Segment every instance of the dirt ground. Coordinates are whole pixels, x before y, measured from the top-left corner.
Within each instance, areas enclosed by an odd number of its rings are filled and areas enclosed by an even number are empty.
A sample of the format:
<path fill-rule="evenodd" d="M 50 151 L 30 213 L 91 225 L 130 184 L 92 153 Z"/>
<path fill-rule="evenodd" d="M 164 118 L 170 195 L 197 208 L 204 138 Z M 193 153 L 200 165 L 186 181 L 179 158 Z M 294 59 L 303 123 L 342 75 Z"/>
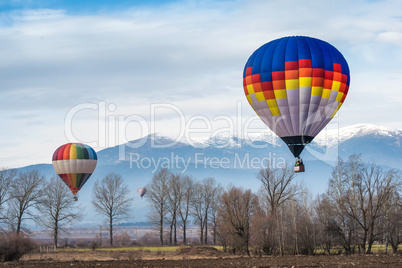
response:
<path fill-rule="evenodd" d="M 224 253 L 214 248 L 206 247 L 193 247 L 191 248 L 184 248 L 176 252 L 146 252 L 124 251 L 86 251 L 60 252 L 43 254 L 37 253 L 29 254 L 25 256 L 18 262 L 13 262 L 0 264 L 0 266 L 11 267 L 58 267 L 62 268 L 67 267 L 159 267 L 207 267 L 211 268 L 218 267 L 249 267 L 253 268 L 262 267 L 266 268 L 303 267 L 384 267 L 392 268 L 395 267 L 402 267 L 402 255 L 369 255 L 365 256 L 361 255 L 345 256 L 340 255 L 332 256 L 286 256 L 246 257 L 232 256 Z"/>

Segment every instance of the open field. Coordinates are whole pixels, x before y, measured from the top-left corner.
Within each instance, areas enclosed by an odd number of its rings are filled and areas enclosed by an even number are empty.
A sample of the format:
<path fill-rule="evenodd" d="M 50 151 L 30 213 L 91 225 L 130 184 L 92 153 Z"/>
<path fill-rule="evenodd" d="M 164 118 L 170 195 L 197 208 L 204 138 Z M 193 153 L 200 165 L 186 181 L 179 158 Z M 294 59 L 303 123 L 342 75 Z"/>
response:
<path fill-rule="evenodd" d="M 46 253 L 33 253 L 25 255 L 20 262 L 3 263 L 2 266 L 13 267 L 212 267 L 303 267 L 402 267 L 402 255 L 387 255 L 381 254 L 365 255 L 355 255 L 349 256 L 339 255 L 327 256 L 323 255 L 309 256 L 273 256 L 255 257 L 235 256 L 227 254 L 216 248 L 199 246 L 200 247 L 155 247 L 153 251 L 149 248 L 143 248 L 139 249 L 127 248 L 92 250 L 61 250 L 56 252 Z"/>

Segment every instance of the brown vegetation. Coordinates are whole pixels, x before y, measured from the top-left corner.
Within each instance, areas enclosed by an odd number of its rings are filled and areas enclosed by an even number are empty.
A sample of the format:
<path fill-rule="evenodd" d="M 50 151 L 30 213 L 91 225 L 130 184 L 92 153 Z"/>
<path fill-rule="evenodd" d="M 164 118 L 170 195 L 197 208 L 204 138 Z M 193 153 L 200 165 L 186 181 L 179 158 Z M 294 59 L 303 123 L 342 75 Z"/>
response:
<path fill-rule="evenodd" d="M 139 239 L 131 240 L 130 234 L 123 230 L 115 238 L 115 243 L 121 245 L 153 245 L 157 244 L 184 245 L 176 254 L 159 251 L 153 253 L 140 250 L 119 251 L 113 250 L 100 258 L 98 248 L 102 246 L 102 225 L 95 238 L 81 238 L 72 246 L 93 249 L 84 253 L 93 256 L 93 261 L 102 260 L 128 261 L 167 258 L 174 260 L 190 261 L 195 258 L 235 259 L 236 254 L 255 263 L 253 258 L 270 259 L 266 256 L 307 255 L 327 254 L 329 259 L 337 259 L 331 255 L 374 254 L 373 247 L 381 244 L 386 253 L 397 253 L 398 245 L 402 243 L 402 216 L 401 179 L 400 174 L 393 170 L 386 171 L 375 165 L 364 163 L 359 155 L 353 155 L 344 161 L 342 159 L 334 169 L 325 193 L 313 198 L 306 189 L 296 183 L 292 169 L 274 169 L 269 166 L 259 172 L 257 177 L 261 183 L 261 189 L 255 194 L 251 190 L 230 186 L 225 191 L 213 177 L 198 181 L 190 177 L 173 173 L 166 169 L 157 172 L 148 186 L 148 195 L 144 197 L 149 201 L 150 219 L 158 231 L 158 237 L 150 230 Z M 8 230 L 15 231 L 15 238 L 10 234 L 2 234 L 0 247 L 3 261 L 21 258 L 30 248 L 30 240 L 24 237 L 22 222 L 28 216 L 33 216 L 32 209 L 36 207 L 43 215 L 52 215 L 51 207 L 43 204 L 56 204 L 56 202 L 41 202 L 32 194 L 43 188 L 43 178 L 37 171 L 16 174 L 2 170 L 0 174 L 0 210 L 4 226 L 9 225 Z M 109 217 L 109 244 L 113 245 L 113 227 L 115 220 L 125 218 L 128 214 L 130 197 L 127 189 L 118 174 L 110 174 L 103 180 L 110 179 L 111 183 L 103 182 L 109 187 L 102 187 L 96 182 L 93 191 L 93 204 L 98 207 L 98 211 Z M 224 253 L 208 247 L 186 248 L 190 242 L 202 245 L 215 244 L 224 246 Z M 196 238 L 186 235 L 189 220 L 198 226 Z M 81 258 L 79 253 L 65 255 L 70 258 L 63 261 Z M 61 187 L 49 188 L 49 197 L 57 196 L 53 192 Z M 52 259 L 62 256 L 63 252 L 52 255 Z M 35 188 L 28 187 L 24 188 L 25 184 L 34 184 Z M 399 262 L 399 256 L 388 257 Z M 19 203 L 23 209 L 17 211 Z M 61 229 L 63 225 L 57 224 L 57 228 Z M 25 192 L 29 198 L 23 198 Z M 66 239 L 65 246 L 70 245 Z M 227 266 L 233 265 L 224 261 Z"/>
<path fill-rule="evenodd" d="M 342 252 L 346 254 L 371 254 L 374 243 L 386 245 L 386 251 L 392 249 L 394 253 L 402 242 L 402 224 L 401 179 L 400 174 L 393 170 L 384 170 L 376 165 L 364 163 L 359 155 L 352 155 L 346 160 L 342 160 L 335 166 L 326 192 L 313 198 L 307 189 L 295 182 L 295 175 L 292 169 L 276 169 L 269 166 L 259 172 L 257 177 L 262 184 L 258 193 L 253 193 L 249 190 L 230 186 L 226 191 L 212 178 L 199 181 L 189 178 L 194 194 L 184 199 L 183 176 L 164 169 L 157 173 L 148 187 L 150 193 L 146 198 L 150 201 L 151 215 L 156 215 L 154 223 L 158 226 L 161 244 L 175 245 L 185 241 L 178 241 L 176 224 L 180 221 L 178 215 L 184 207 L 185 213 L 189 212 L 198 227 L 200 245 L 221 244 L 227 252 L 234 254 L 249 254 L 249 246 L 258 255 L 272 255 L 299 254 L 312 255 L 322 252 L 326 254 L 336 254 Z M 183 237 L 186 237 L 186 225 L 182 224 Z M 214 238 L 211 242 L 207 238 L 211 233 Z M 165 231 L 166 221 L 170 227 Z"/>
<path fill-rule="evenodd" d="M 59 252 L 43 254 L 37 253 L 33 254 L 29 254 L 22 258 L 20 262 L 8 263 L 6 267 L 95 267 L 199 267 L 308 267 L 365 267 L 369 268 L 380 267 L 401 267 L 402 263 L 402 256 L 398 255 L 331 255 L 303 256 L 299 255 L 295 256 L 267 256 L 261 257 L 255 256 L 249 257 L 228 255 L 214 248 L 205 246 L 197 247 L 184 247 L 175 252 L 153 252 L 141 250 L 137 251 L 91 251 L 83 252 L 77 251 Z"/>
<path fill-rule="evenodd" d="M 32 240 L 20 233 L 13 232 L 8 233 L 0 235 L 0 260 L 3 262 L 13 261 L 17 261 L 24 255 L 29 252 L 34 248 L 34 244 Z"/>
<path fill-rule="evenodd" d="M 109 233 L 109 245 L 113 246 L 113 238 L 114 228 L 117 220 L 123 220 L 128 218 L 130 214 L 131 202 L 133 198 L 129 196 L 129 190 L 127 185 L 123 181 L 121 175 L 114 173 L 109 173 L 101 180 L 96 181 L 93 188 L 92 195 L 92 203 L 96 211 L 100 213 L 105 216 L 108 222 L 107 226 Z"/>

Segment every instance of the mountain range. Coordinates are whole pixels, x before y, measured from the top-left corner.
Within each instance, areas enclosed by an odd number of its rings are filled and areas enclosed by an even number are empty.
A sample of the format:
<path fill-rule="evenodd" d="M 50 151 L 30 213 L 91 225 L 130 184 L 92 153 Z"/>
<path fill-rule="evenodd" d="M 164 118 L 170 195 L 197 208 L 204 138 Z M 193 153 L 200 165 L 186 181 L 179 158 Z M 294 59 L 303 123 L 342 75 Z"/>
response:
<path fill-rule="evenodd" d="M 96 180 L 101 178 L 111 171 L 121 174 L 134 196 L 132 222 L 146 221 L 147 208 L 146 197 L 142 200 L 136 193 L 136 188 L 145 186 L 151 180 L 153 173 L 164 167 L 172 171 L 190 175 L 197 179 L 213 177 L 224 186 L 230 185 L 241 186 L 256 192 L 260 186 L 257 176 L 258 172 L 268 163 L 276 167 L 281 167 L 294 164 L 294 159 L 287 147 L 274 133 L 269 131 L 245 136 L 228 136 L 220 135 L 208 138 L 198 138 L 177 140 L 160 134 L 151 134 L 140 139 L 128 143 L 98 151 L 98 163 L 95 171 L 89 180 L 79 193 L 79 203 L 86 212 L 86 216 L 83 223 L 94 223 L 99 222 L 99 216 L 94 212 L 90 202 L 92 186 Z M 338 129 L 325 129 L 303 150 L 302 156 L 306 169 L 306 173 L 298 173 L 296 179 L 301 182 L 309 189 L 313 196 L 325 191 L 332 170 L 338 161 L 338 157 L 345 158 L 352 154 L 361 154 L 364 161 L 377 164 L 386 169 L 394 168 L 401 169 L 402 152 L 401 148 L 402 130 L 366 124 L 360 124 Z M 20 170 L 37 169 L 46 177 L 57 176 L 51 164 L 38 164 L 20 168 Z"/>

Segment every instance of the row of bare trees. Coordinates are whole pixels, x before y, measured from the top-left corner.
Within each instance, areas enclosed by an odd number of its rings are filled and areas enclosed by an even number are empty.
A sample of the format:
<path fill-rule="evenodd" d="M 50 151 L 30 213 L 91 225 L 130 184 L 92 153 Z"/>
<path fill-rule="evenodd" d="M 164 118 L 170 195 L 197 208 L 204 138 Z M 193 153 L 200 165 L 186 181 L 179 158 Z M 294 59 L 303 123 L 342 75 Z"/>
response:
<path fill-rule="evenodd" d="M 385 171 L 381 168 L 373 164 L 367 164 L 362 161 L 360 155 L 353 155 L 346 161 L 340 161 L 338 165 L 334 168 L 328 187 L 327 192 L 318 197 L 316 202 L 317 206 L 316 210 L 319 216 L 318 218 L 326 228 L 323 231 L 327 241 L 326 249 L 329 247 L 328 243 L 333 243 L 335 237 L 338 244 L 342 246 L 347 253 L 371 253 L 373 244 L 376 242 L 385 243 L 388 251 L 388 245 L 392 246 L 394 252 L 396 252 L 398 246 L 402 241 L 402 236 L 401 183 L 400 175 L 394 170 Z"/>
<path fill-rule="evenodd" d="M 200 235 L 200 244 L 208 244 L 208 228 L 211 226 L 213 233 L 213 243 L 216 243 L 216 226 L 219 198 L 222 192 L 222 187 L 218 184 L 214 178 L 208 178 L 199 182 L 191 177 L 173 173 L 166 169 L 161 169 L 159 172 L 155 173 L 150 183 L 147 187 L 147 199 L 151 210 L 149 216 L 149 220 L 158 228 L 160 244 L 163 245 L 168 243 L 176 246 L 178 242 L 177 237 L 178 229 L 182 229 L 183 243 L 187 244 L 187 228 L 190 218 L 196 220 L 199 225 Z M 164 241 L 164 229 L 168 227 L 169 241 Z"/>
<path fill-rule="evenodd" d="M 249 190 L 233 186 L 224 188 L 211 178 L 198 181 L 188 176 L 173 173 L 164 168 L 155 174 L 147 188 L 148 190 L 147 198 L 151 209 L 149 217 L 158 229 L 161 244 L 177 244 L 178 232 L 181 232 L 183 238 L 181 242 L 186 243 L 186 229 L 190 221 L 199 225 L 199 236 L 201 244 L 216 243 L 223 245 L 225 249 L 237 254 L 250 254 L 249 249 L 251 245 L 256 254 L 314 254 L 319 251 L 329 254 L 338 252 L 341 248 L 347 254 L 357 253 L 370 254 L 374 243 L 386 244 L 386 251 L 390 245 L 395 253 L 402 242 L 402 221 L 401 178 L 399 173 L 394 170 L 385 170 L 378 166 L 363 162 L 359 155 L 352 155 L 346 160 L 339 160 L 338 165 L 334 167 L 326 192 L 313 198 L 307 189 L 297 182 L 295 175 L 291 169 L 276 169 L 268 167 L 258 172 L 257 179 L 262 183 L 259 190 L 256 194 Z M 169 235 L 168 241 L 163 240 L 166 231 Z M 209 235 L 213 237 L 212 241 L 207 240 Z M 323 184 L 328 182 L 323 178 Z"/>
<path fill-rule="evenodd" d="M 0 208 L 1 226 L 4 231 L 11 231 L 17 234 L 30 232 L 24 225 L 30 220 L 33 221 L 51 230 L 55 245 L 56 245 L 60 232 L 67 231 L 67 226 L 73 221 L 78 219 L 82 216 L 74 203 L 69 190 L 60 179 L 53 177 L 47 182 L 38 170 L 31 170 L 23 172 L 18 172 L 14 169 L 2 169 L 0 172 Z"/>
<path fill-rule="evenodd" d="M 347 254 L 358 253 L 371 254 L 374 243 L 380 243 L 396 252 L 402 241 L 402 217 L 401 178 L 399 173 L 394 170 L 385 170 L 377 165 L 364 163 L 359 155 L 353 155 L 346 160 L 341 160 L 333 170 L 326 192 L 314 198 L 296 179 L 292 169 L 274 169 L 269 166 L 258 173 L 257 178 L 261 183 L 260 189 L 255 193 L 249 190 L 229 185 L 224 189 L 213 177 L 200 180 L 164 169 L 156 173 L 147 187 L 148 192 L 145 197 L 149 204 L 150 211 L 149 219 L 158 228 L 160 245 L 169 244 L 187 243 L 187 229 L 190 224 L 198 224 L 200 244 L 222 244 L 225 249 L 234 253 L 249 254 L 250 246 L 258 254 L 315 254 L 319 249 L 329 254 L 342 248 Z M 31 219 L 52 231 L 55 247 L 61 232 L 68 232 L 68 226 L 83 215 L 71 197 L 70 191 L 60 179 L 53 177 L 48 181 L 36 170 L 18 172 L 12 169 L 2 169 L 0 173 L 0 226 L 17 234 L 27 231 L 24 224 Z M 92 205 L 107 221 L 110 245 L 113 245 L 113 234 L 116 224 L 130 216 L 132 199 L 129 190 L 120 175 L 112 173 L 100 180 L 96 181 L 92 190 Z"/>
<path fill-rule="evenodd" d="M 69 233 L 70 227 L 73 223 L 83 217 L 82 211 L 75 202 L 69 189 L 60 178 L 53 177 L 48 181 L 42 176 L 38 170 L 31 170 L 24 172 L 18 172 L 14 169 L 2 169 L 0 172 L 0 226 L 4 232 L 15 232 L 17 236 L 21 233 L 28 234 L 29 230 L 25 227 L 25 223 L 36 223 L 51 231 L 53 239 L 54 246 L 57 247 L 60 233 Z M 119 174 L 111 173 L 106 175 L 103 179 L 96 181 L 92 190 L 92 204 L 97 212 L 104 216 L 107 222 L 106 226 L 109 232 L 109 237 L 110 245 L 113 246 L 113 233 L 116 223 L 121 220 L 127 219 L 131 214 L 131 202 L 133 199 L 130 195 L 128 188 Z"/>

